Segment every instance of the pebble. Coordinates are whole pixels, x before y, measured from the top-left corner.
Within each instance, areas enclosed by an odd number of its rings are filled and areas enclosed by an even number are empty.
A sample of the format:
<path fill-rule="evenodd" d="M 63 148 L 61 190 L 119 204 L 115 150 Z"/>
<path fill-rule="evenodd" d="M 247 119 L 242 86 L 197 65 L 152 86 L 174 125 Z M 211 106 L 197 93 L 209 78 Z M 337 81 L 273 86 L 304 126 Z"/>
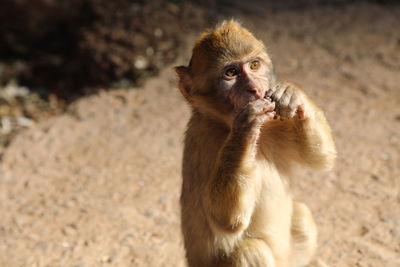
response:
<path fill-rule="evenodd" d="M 100 261 L 102 263 L 112 263 L 114 261 L 113 257 L 107 256 L 105 256 L 101 258 Z"/>
<path fill-rule="evenodd" d="M 381 159 L 386 161 L 389 160 L 390 157 L 388 153 L 382 153 L 381 155 Z"/>
<path fill-rule="evenodd" d="M 75 228 L 72 224 L 71 226 L 68 226 L 63 229 L 62 232 L 65 236 L 72 236 L 76 234 L 76 226 Z"/>
<path fill-rule="evenodd" d="M 157 38 L 161 38 L 163 36 L 163 32 L 160 28 L 156 28 L 154 32 L 154 34 Z"/>
<path fill-rule="evenodd" d="M 36 244 L 36 248 L 37 248 L 43 251 L 44 252 L 46 252 L 48 248 L 48 246 L 47 242 L 43 241 L 38 241 Z"/>
<path fill-rule="evenodd" d="M 29 119 L 25 117 L 18 117 L 17 119 L 17 123 L 21 126 L 25 127 L 29 127 L 32 126 L 32 120 Z"/>
<path fill-rule="evenodd" d="M 400 229 L 391 229 L 390 232 L 393 236 L 395 236 L 400 237 Z"/>
<path fill-rule="evenodd" d="M 1 118 L 1 132 L 5 134 L 10 133 L 12 129 L 11 125 L 11 121 L 10 117 L 5 116 Z"/>
<path fill-rule="evenodd" d="M 383 221 L 385 221 L 385 222 L 397 225 L 400 225 L 400 218 L 387 217 L 389 218 L 384 218 Z"/>
<path fill-rule="evenodd" d="M 375 174 L 371 174 L 371 178 L 376 181 L 380 180 L 379 176 Z"/>
<path fill-rule="evenodd" d="M 154 55 L 154 49 L 151 47 L 147 47 L 146 50 L 146 54 L 147 56 L 151 56 Z"/>
<path fill-rule="evenodd" d="M 29 94 L 29 91 L 27 87 L 18 86 L 15 82 L 11 81 L 13 82 L 9 82 L 6 86 L 1 89 L 0 94 L 0 98 L 9 99 L 13 99 L 16 97 L 21 96 L 25 96 Z"/>
<path fill-rule="evenodd" d="M 165 196 L 160 197 L 159 199 L 159 203 L 163 205 L 167 203 L 167 198 L 168 200 L 167 196 L 163 195 Z"/>
<path fill-rule="evenodd" d="M 68 242 L 62 242 L 61 245 L 62 248 L 67 248 L 71 247 L 71 244 Z"/>
<path fill-rule="evenodd" d="M 154 217 L 155 214 L 154 211 L 150 210 L 145 210 L 144 215 L 149 218 Z"/>
<path fill-rule="evenodd" d="M 167 10 L 174 14 L 174 15 L 178 15 L 180 11 L 180 10 L 179 6 L 173 3 L 168 3 L 167 6 Z"/>
<path fill-rule="evenodd" d="M 148 64 L 148 62 L 146 58 L 142 57 L 138 57 L 134 62 L 134 65 L 136 69 L 141 70 L 147 68 Z"/>

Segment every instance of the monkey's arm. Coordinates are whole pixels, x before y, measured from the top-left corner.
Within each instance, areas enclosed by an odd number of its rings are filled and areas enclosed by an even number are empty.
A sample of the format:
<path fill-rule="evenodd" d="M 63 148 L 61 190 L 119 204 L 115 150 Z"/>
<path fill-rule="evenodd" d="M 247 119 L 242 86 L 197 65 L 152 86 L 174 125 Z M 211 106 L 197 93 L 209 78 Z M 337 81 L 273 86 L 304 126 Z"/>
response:
<path fill-rule="evenodd" d="M 254 167 L 251 163 L 250 156 L 251 150 L 248 138 L 245 134 L 233 133 L 228 139 L 225 145 L 220 152 L 213 174 L 206 188 L 208 196 L 204 207 L 209 216 L 210 223 L 213 229 L 219 231 L 223 230 L 234 233 L 244 230 L 247 226 L 250 220 L 254 205 L 255 197 L 254 178 L 252 174 Z"/>
<path fill-rule="evenodd" d="M 235 233 L 239 233 L 247 228 L 255 205 L 255 200 L 257 197 L 257 177 L 257 173 L 255 156 L 257 149 L 257 142 L 260 132 L 260 128 L 264 121 L 273 117 L 272 110 L 274 109 L 274 105 L 264 100 L 260 99 L 248 105 L 236 118 L 230 134 L 225 143 L 219 152 L 213 172 L 206 186 L 206 197 L 203 205 L 211 226 L 214 231 L 221 231 Z"/>
<path fill-rule="evenodd" d="M 277 90 L 275 95 L 271 96 L 277 101 L 277 112 L 285 120 L 281 121 L 273 121 L 267 129 L 267 134 L 265 142 L 269 142 L 268 139 L 274 140 L 274 144 L 270 147 L 280 160 L 289 158 L 309 167 L 319 169 L 328 169 L 332 168 L 336 157 L 336 151 L 331 132 L 331 130 L 322 110 L 300 89 L 290 84 L 286 84 L 282 85 L 283 89 L 281 95 Z"/>

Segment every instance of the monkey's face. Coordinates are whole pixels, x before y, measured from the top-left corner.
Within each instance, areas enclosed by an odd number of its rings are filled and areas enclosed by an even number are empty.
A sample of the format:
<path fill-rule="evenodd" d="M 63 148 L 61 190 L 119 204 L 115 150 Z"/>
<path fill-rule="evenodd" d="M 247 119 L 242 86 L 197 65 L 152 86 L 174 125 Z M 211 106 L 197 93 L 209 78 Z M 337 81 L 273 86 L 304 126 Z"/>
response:
<path fill-rule="evenodd" d="M 232 58 L 222 58 L 205 61 L 197 68 L 192 69 L 182 66 L 175 68 L 180 78 L 180 88 L 182 93 L 193 107 L 201 112 L 223 120 L 230 124 L 237 113 L 241 110 L 250 102 L 265 97 L 267 91 L 273 87 L 275 79 L 271 61 L 267 54 L 258 50 L 245 56 Z"/>
<path fill-rule="evenodd" d="M 264 97 L 267 91 L 271 88 L 273 81 L 271 65 L 269 59 L 264 58 L 261 56 L 245 58 L 243 60 L 230 62 L 221 68 L 220 78 L 218 80 L 217 88 L 213 89 L 220 91 L 226 98 L 229 101 L 233 108 L 232 112 L 235 114 L 241 110 L 246 105 L 250 102 Z"/>

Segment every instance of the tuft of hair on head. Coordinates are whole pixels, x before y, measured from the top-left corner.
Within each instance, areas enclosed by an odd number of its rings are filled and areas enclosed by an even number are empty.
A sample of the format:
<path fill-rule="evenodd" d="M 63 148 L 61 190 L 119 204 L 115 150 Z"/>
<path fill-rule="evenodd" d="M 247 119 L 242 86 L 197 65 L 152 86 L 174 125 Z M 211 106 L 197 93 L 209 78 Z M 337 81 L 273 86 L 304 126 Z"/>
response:
<path fill-rule="evenodd" d="M 201 73 L 208 72 L 214 67 L 218 68 L 222 62 L 238 60 L 246 56 L 247 56 L 265 53 L 265 45 L 259 40 L 249 31 L 245 28 L 237 21 L 232 19 L 219 22 L 215 27 L 204 32 L 203 32 L 195 43 L 192 56 L 189 67 L 194 70 L 194 73 Z"/>

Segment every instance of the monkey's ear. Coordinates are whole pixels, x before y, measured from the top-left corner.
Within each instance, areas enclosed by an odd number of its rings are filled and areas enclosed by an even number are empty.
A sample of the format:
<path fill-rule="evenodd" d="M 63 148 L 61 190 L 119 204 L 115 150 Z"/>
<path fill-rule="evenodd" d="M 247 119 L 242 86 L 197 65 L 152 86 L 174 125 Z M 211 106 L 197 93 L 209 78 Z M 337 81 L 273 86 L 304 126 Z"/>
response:
<path fill-rule="evenodd" d="M 188 100 L 189 100 L 191 94 L 192 84 L 192 79 L 189 70 L 189 68 L 184 66 L 178 66 L 174 68 L 174 69 L 177 74 L 179 78 L 179 82 L 178 86 L 183 96 Z"/>

